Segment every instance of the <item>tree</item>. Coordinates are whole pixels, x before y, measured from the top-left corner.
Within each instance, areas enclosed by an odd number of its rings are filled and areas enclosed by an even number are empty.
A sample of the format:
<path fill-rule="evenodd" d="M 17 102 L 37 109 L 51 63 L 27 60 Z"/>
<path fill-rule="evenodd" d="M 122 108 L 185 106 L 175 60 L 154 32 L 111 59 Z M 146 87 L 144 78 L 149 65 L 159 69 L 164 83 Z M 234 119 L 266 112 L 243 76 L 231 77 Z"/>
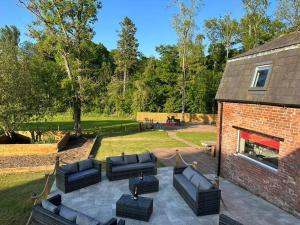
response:
<path fill-rule="evenodd" d="M 278 0 L 277 3 L 278 4 L 276 14 L 277 18 L 284 23 L 289 31 L 294 31 L 300 28 L 300 0 Z"/>
<path fill-rule="evenodd" d="M 137 62 L 138 51 L 138 47 L 139 45 L 137 40 L 135 36 L 137 29 L 135 25 L 130 18 L 126 17 L 122 20 L 124 21 L 120 23 L 121 27 L 121 31 L 119 33 L 119 39 L 117 45 L 117 57 L 116 62 L 118 67 L 117 70 L 123 73 L 123 96 L 125 96 L 126 88 L 126 82 L 130 73 Z"/>
<path fill-rule="evenodd" d="M 187 64 L 187 58 L 189 54 L 190 48 L 190 44 L 196 27 L 196 23 L 195 19 L 199 10 L 202 0 L 191 0 L 189 5 L 185 3 L 181 0 L 174 0 L 174 2 L 180 11 L 173 16 L 173 25 L 177 34 L 178 38 L 178 43 L 179 51 L 181 59 L 182 77 L 182 121 L 186 120 L 185 119 L 186 86 Z"/>
<path fill-rule="evenodd" d="M 263 28 L 267 18 L 266 15 L 268 9 L 270 5 L 269 0 L 242 0 L 246 14 L 241 20 L 241 38 L 243 46 L 246 51 L 252 48 L 256 47 L 264 42 L 261 38 L 263 32 L 264 32 Z"/>
<path fill-rule="evenodd" d="M 77 135 L 81 134 L 81 123 L 82 93 L 82 82 L 85 78 L 85 59 L 83 53 L 86 47 L 84 43 L 91 40 L 94 34 L 92 27 L 93 23 L 97 20 L 97 10 L 101 8 L 101 1 L 93 0 L 45 1 L 35 0 L 19 0 L 19 2 L 27 8 L 36 18 L 29 30 L 32 37 L 43 44 L 45 53 L 50 51 L 55 56 L 55 60 L 64 67 L 66 73 L 65 86 L 70 88 L 70 101 L 73 107 L 74 127 L 75 132 Z"/>
<path fill-rule="evenodd" d="M 230 14 L 224 14 L 226 15 L 218 19 L 213 19 L 205 21 L 205 27 L 207 31 L 209 39 L 210 39 L 213 44 L 216 44 L 216 42 L 220 43 L 224 45 L 226 50 L 226 59 L 228 59 L 230 50 L 231 50 L 233 45 L 237 44 L 238 40 L 239 29 L 239 25 L 237 21 L 233 19 L 232 18 Z"/>
<path fill-rule="evenodd" d="M 53 111 L 52 107 L 55 103 L 58 83 L 60 71 L 50 62 L 46 62 L 38 52 L 33 44 L 26 43 L 20 46 L 19 41 L 19 37 L 20 33 L 17 28 L 13 26 L 11 27 L 6 26 L 0 30 L 0 107 L 0 125 L 8 136 L 13 139 L 12 133 L 23 123 L 29 120 L 38 119 L 46 115 L 50 114 L 50 110 Z"/>

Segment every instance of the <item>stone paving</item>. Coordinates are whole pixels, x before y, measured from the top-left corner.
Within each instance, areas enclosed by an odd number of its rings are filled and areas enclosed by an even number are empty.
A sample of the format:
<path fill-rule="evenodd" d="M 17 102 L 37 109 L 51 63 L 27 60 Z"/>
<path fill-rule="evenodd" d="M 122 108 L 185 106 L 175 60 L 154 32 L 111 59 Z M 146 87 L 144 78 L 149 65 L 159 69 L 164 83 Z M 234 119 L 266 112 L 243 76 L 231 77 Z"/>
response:
<path fill-rule="evenodd" d="M 219 215 L 213 215 L 197 217 L 173 187 L 172 180 L 173 168 L 169 167 L 159 168 L 157 177 L 160 183 L 160 188 L 159 192 L 142 195 L 154 199 L 154 210 L 149 222 L 143 222 L 126 218 L 126 225 L 214 225 L 218 224 Z M 293 225 L 300 224 L 300 220 L 271 204 L 226 180 L 220 180 L 220 187 L 222 191 L 222 196 L 225 202 L 226 208 L 221 203 L 221 212 L 228 215 L 246 225 Z M 101 221 L 105 221 L 115 216 L 115 203 L 123 193 L 129 194 L 128 179 L 109 182 L 103 174 L 102 177 L 103 179 L 100 183 L 66 194 L 61 193 L 54 184 L 51 191 L 50 196 L 60 193 L 62 197 L 63 204 L 82 212 Z M 207 175 L 208 178 L 212 178 L 213 175 Z"/>

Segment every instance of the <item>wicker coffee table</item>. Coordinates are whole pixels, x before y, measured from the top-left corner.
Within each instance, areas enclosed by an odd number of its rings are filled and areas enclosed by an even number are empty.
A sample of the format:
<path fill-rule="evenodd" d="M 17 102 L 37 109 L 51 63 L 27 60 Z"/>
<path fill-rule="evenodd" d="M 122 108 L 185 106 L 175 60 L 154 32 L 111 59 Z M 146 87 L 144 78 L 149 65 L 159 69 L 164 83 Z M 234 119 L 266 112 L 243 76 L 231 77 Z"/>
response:
<path fill-rule="evenodd" d="M 159 180 L 154 176 L 152 175 L 148 175 L 150 176 L 144 176 L 143 180 L 140 180 L 139 177 L 131 178 L 129 180 L 129 188 L 132 194 L 134 193 L 135 187 L 137 187 L 138 194 L 143 194 L 148 193 L 155 192 L 159 191 Z"/>
<path fill-rule="evenodd" d="M 132 195 L 129 195 L 123 194 L 116 204 L 116 216 L 120 217 L 124 217 L 145 221 L 149 221 L 151 215 L 153 210 L 153 199 L 145 197 L 140 197 L 136 200 L 133 199 Z"/>

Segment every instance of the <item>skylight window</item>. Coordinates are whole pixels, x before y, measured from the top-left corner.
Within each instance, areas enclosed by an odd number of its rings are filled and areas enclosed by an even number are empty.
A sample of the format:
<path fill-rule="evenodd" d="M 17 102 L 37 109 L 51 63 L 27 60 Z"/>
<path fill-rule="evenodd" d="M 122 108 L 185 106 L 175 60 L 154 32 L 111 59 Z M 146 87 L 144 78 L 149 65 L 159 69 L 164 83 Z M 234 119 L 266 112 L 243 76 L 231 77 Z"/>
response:
<path fill-rule="evenodd" d="M 263 66 L 258 66 L 255 71 L 255 73 L 251 86 L 251 88 L 256 88 L 260 89 L 261 88 L 265 88 L 267 84 L 269 74 L 270 74 L 271 69 L 271 65 L 265 65 Z"/>

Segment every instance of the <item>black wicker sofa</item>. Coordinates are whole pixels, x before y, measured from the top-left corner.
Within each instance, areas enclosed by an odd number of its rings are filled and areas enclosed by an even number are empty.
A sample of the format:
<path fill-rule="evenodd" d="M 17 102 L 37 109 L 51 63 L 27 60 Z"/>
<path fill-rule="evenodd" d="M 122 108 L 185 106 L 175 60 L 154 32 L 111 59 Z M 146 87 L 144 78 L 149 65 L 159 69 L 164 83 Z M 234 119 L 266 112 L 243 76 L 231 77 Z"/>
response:
<path fill-rule="evenodd" d="M 186 167 L 180 167 L 174 168 L 173 179 L 173 185 L 178 192 L 197 216 L 207 215 L 214 214 L 218 214 L 220 210 L 220 206 L 221 190 L 214 187 L 212 183 L 204 176 L 201 173 L 190 166 Z"/>
<path fill-rule="evenodd" d="M 106 160 L 106 175 L 107 177 L 110 181 L 124 179 L 137 176 L 138 176 L 142 171 L 144 175 L 156 175 L 157 173 L 157 160 L 156 156 L 152 153 L 143 153 L 145 154 L 141 154 L 135 155 L 137 154 L 129 155 L 125 155 L 113 157 L 108 157 Z"/>
<path fill-rule="evenodd" d="M 120 219 L 118 223 L 117 218 L 112 218 L 106 222 L 101 222 L 84 214 L 70 208 L 66 206 L 61 203 L 61 195 L 55 195 L 47 200 L 43 200 L 42 203 L 33 206 L 32 213 L 32 219 L 34 224 L 51 225 L 125 225 L 125 221 Z"/>
<path fill-rule="evenodd" d="M 92 159 L 88 159 L 82 161 L 70 164 L 65 165 L 58 168 L 57 167 L 56 176 L 56 185 L 59 189 L 65 193 L 66 193 L 97 183 L 101 181 L 101 164 L 99 161 Z"/>

